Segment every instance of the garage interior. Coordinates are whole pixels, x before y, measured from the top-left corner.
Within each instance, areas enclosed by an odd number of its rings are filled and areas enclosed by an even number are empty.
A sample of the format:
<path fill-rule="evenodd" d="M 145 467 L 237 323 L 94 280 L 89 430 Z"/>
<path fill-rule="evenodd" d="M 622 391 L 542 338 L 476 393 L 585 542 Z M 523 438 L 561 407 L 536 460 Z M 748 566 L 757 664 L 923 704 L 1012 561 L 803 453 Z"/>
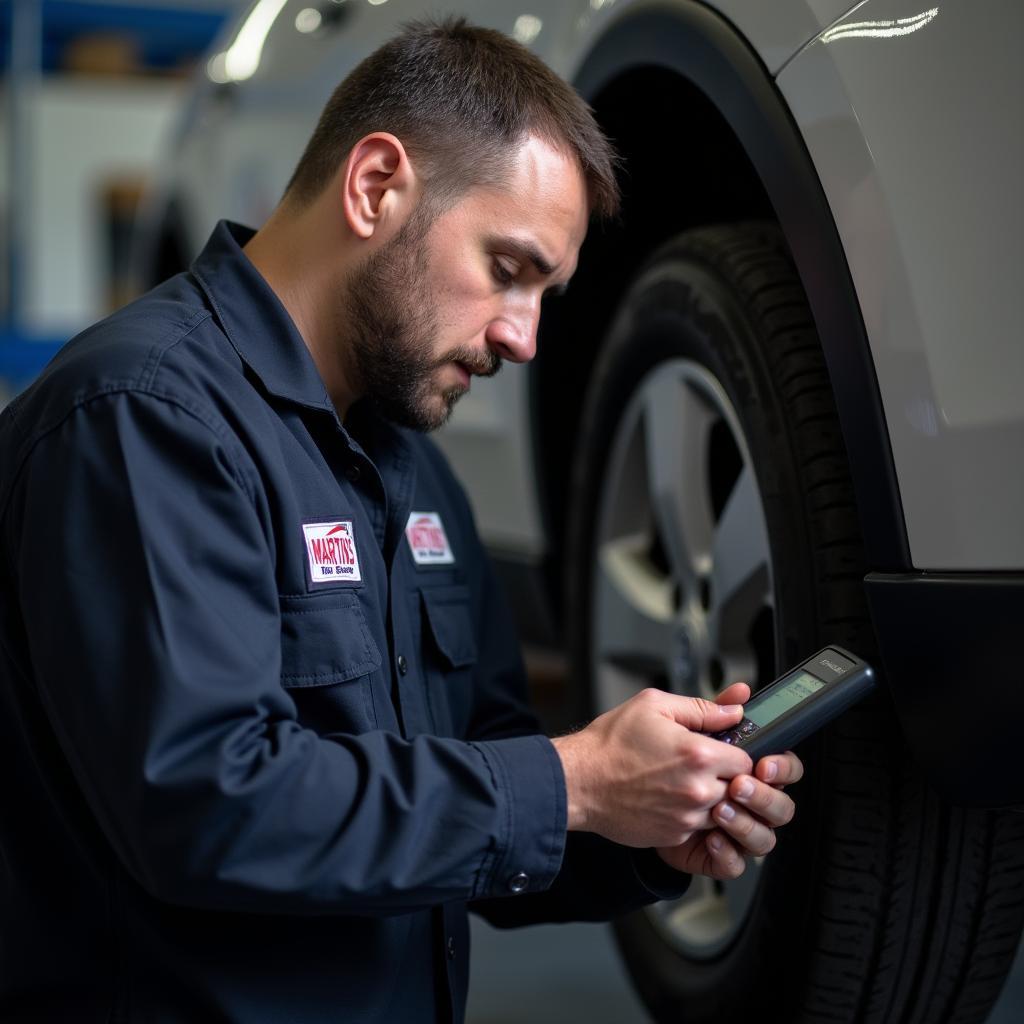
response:
<path fill-rule="evenodd" d="M 225 0 L 8 0 L 0 8 L 0 66 L 3 72 L 2 127 L 0 255 L 0 408 L 27 386 L 66 340 L 139 293 L 133 230 L 187 99 L 191 76 L 205 72 L 211 48 L 238 7 Z M 472 1024 L 516 1024 L 523 1021 L 587 1020 L 591 1024 L 638 1024 L 649 1019 L 616 952 L 611 930 L 603 925 L 540 926 L 518 932 L 501 932 L 475 920 L 468 1020 Z M 549 733 L 574 725 L 562 660 L 537 651 L 530 656 L 532 696 Z M 986 1023 L 1011 1024 L 1024 1020 L 1024 950 Z"/>

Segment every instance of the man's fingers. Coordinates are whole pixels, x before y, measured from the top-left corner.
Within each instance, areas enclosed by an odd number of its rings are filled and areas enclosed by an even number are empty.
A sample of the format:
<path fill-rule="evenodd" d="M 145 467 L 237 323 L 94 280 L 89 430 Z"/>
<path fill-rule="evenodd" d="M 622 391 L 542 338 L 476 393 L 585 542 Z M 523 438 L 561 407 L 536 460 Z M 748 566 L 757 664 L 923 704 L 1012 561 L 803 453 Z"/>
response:
<path fill-rule="evenodd" d="M 745 870 L 746 862 L 742 853 L 728 836 L 721 829 L 714 829 L 708 833 L 705 842 L 711 858 L 710 870 L 706 871 L 711 877 L 723 880 L 730 880 L 738 878 Z"/>
<path fill-rule="evenodd" d="M 777 787 L 797 782 L 801 779 L 804 773 L 802 762 L 793 752 L 789 751 L 784 754 L 762 758 L 756 765 L 755 774 L 758 779 Z"/>
<path fill-rule="evenodd" d="M 685 742 L 680 745 L 682 758 L 681 765 L 686 771 L 708 772 L 718 779 L 728 783 L 735 777 L 754 770 L 750 756 L 736 746 L 728 744 L 704 735 L 685 735 Z"/>
<path fill-rule="evenodd" d="M 712 816 L 716 825 L 730 836 L 743 853 L 753 856 L 765 856 L 775 848 L 775 835 L 773 829 L 731 801 L 725 801 L 715 807 Z"/>
<path fill-rule="evenodd" d="M 795 805 L 791 797 L 774 786 L 763 783 L 748 775 L 739 775 L 729 785 L 729 799 L 737 802 L 772 828 L 787 824 L 792 818 L 795 812 Z"/>

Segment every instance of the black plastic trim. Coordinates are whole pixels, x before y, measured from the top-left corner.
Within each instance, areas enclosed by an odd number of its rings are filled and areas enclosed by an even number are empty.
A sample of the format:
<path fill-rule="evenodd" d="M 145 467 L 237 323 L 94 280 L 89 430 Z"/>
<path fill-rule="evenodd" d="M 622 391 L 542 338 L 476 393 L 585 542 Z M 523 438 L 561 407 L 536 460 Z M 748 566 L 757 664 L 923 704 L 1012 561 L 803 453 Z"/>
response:
<path fill-rule="evenodd" d="M 1021 770 L 1016 725 L 1024 719 L 1024 655 L 1019 644 L 1020 623 L 1024 623 L 1024 574 L 871 574 L 866 579 L 867 593 L 889 687 L 906 741 L 936 790 L 953 803 L 974 807 L 1024 806 L 1024 774 Z"/>
<path fill-rule="evenodd" d="M 617 77 L 632 68 L 655 65 L 674 70 L 698 87 L 718 109 L 742 143 L 772 202 L 801 276 L 820 336 L 833 387 L 855 487 L 868 564 L 873 569 L 893 571 L 913 568 L 885 417 L 859 305 L 840 238 L 814 166 L 793 119 L 767 68 L 733 27 L 720 16 L 695 2 L 671 7 L 658 3 L 629 8 L 612 24 L 587 57 L 573 83 L 590 103 Z"/>

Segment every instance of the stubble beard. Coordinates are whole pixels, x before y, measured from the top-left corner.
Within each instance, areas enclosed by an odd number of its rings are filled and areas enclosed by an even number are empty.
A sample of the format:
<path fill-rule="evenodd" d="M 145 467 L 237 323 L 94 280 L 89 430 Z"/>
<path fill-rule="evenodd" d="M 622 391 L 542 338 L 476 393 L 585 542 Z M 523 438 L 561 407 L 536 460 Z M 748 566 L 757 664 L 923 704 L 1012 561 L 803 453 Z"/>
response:
<path fill-rule="evenodd" d="M 460 385 L 439 390 L 434 383 L 436 372 L 446 363 L 458 361 L 474 375 L 493 376 L 500 369 L 501 361 L 492 351 L 483 356 L 473 350 L 458 348 L 446 352 L 439 360 L 431 355 L 439 325 L 437 313 L 427 287 L 425 265 L 427 254 L 426 237 L 431 220 L 419 210 L 394 238 L 353 272 L 346 286 L 346 322 L 343 326 L 358 391 L 388 420 L 423 433 L 435 430 L 446 423 L 456 402 L 468 389 Z"/>

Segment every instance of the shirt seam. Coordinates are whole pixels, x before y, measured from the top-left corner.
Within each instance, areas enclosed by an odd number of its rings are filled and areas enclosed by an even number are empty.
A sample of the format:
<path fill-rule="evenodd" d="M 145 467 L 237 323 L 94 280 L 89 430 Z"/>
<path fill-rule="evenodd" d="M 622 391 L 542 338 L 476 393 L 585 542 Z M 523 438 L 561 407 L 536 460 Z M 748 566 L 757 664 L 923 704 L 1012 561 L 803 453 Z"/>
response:
<path fill-rule="evenodd" d="M 288 681 L 293 681 L 296 685 L 291 688 L 302 688 L 302 681 L 312 681 L 306 685 L 320 681 L 329 682 L 333 681 L 342 682 L 354 680 L 367 675 L 369 670 L 379 669 L 380 662 L 374 662 L 371 658 L 362 662 L 356 663 L 342 670 L 324 673 L 282 673 L 281 678 L 283 685 Z M 367 657 L 371 653 L 367 651 Z"/>
<path fill-rule="evenodd" d="M 26 440 L 26 447 L 9 481 L 0 512 L 0 524 L 4 523 L 18 480 L 39 444 L 62 426 L 76 413 L 97 400 L 119 394 L 135 394 L 153 398 L 178 408 L 205 427 L 224 445 L 233 478 L 240 485 L 251 502 L 256 503 L 256 492 L 242 472 L 232 448 L 237 440 L 227 428 L 221 428 L 206 418 L 201 407 L 195 406 L 179 396 L 134 382 L 122 382 L 111 384 L 78 397 L 61 416 Z"/>
<path fill-rule="evenodd" d="M 198 265 L 198 261 L 191 267 L 191 273 L 198 282 L 210 305 L 221 329 L 240 358 L 246 360 L 234 337 L 223 311 L 215 296 L 213 287 L 206 279 L 205 275 Z"/>
<path fill-rule="evenodd" d="M 90 390 L 73 398 L 69 407 L 52 422 L 33 433 L 26 431 L 18 414 L 18 403 L 12 403 L 6 411 L 17 430 L 24 449 L 24 453 L 11 477 L 11 487 L 7 489 L 0 511 L 0 524 L 4 520 L 14 484 L 35 447 L 45 436 L 61 426 L 75 412 L 94 398 L 101 397 L 119 391 L 131 391 L 138 388 L 144 393 L 149 390 L 165 353 L 192 334 L 195 329 L 211 317 L 211 312 L 203 307 L 193 311 L 189 317 L 173 326 L 178 329 L 169 342 L 165 338 L 152 345 L 136 378 L 128 378 L 108 381 L 105 385 Z M 214 428 L 207 422 L 209 430 Z"/>
<path fill-rule="evenodd" d="M 551 834 L 555 839 L 549 856 L 547 874 L 552 875 L 557 873 L 564 851 L 565 844 L 564 833 L 559 844 L 559 825 L 561 816 L 559 802 L 560 796 L 565 790 L 564 770 L 560 766 L 561 762 L 548 737 L 540 737 L 541 742 L 546 746 L 545 755 L 548 759 L 553 785 L 552 791 L 555 797 L 552 801 L 552 817 Z M 556 852 L 561 846 L 561 855 L 556 857 Z M 565 817 L 567 821 L 567 809 Z"/>
<path fill-rule="evenodd" d="M 493 893 L 502 860 L 502 849 L 509 847 L 512 823 L 511 800 L 508 779 L 499 757 L 491 758 L 483 747 L 475 743 L 470 744 L 479 753 L 492 776 L 499 799 L 504 806 L 503 835 L 499 836 L 495 849 L 487 852 L 480 865 L 470 898 L 477 899 Z"/>
<path fill-rule="evenodd" d="M 145 363 L 139 373 L 138 381 L 139 385 L 145 388 L 151 387 L 165 355 L 185 339 L 190 336 L 195 329 L 207 320 L 212 318 L 211 312 L 203 307 L 194 311 L 192 315 L 181 324 L 179 333 L 168 343 L 158 343 L 153 345 Z"/>

